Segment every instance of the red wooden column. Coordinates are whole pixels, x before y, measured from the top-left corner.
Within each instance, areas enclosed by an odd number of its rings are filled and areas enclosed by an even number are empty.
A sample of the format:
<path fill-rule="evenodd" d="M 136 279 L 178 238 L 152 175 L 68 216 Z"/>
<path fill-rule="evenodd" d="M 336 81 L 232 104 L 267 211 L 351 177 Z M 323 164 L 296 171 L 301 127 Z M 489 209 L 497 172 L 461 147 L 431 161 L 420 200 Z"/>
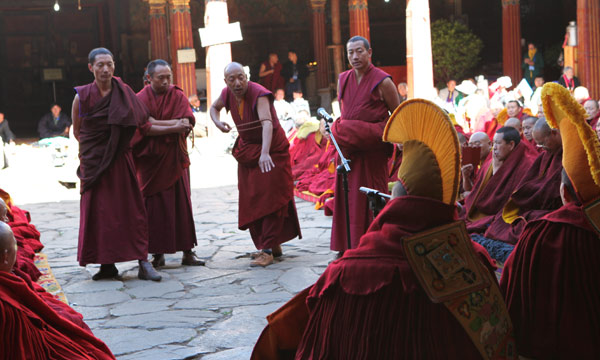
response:
<path fill-rule="evenodd" d="M 168 38 L 166 8 L 167 0 L 149 0 L 149 22 L 150 28 L 151 50 L 151 55 L 152 59 L 162 59 L 169 62 Z"/>
<path fill-rule="evenodd" d="M 332 29 L 333 51 L 333 59 L 334 67 L 335 79 L 337 79 L 340 73 L 344 71 L 343 66 L 343 57 L 344 47 L 342 44 L 341 34 L 340 15 L 340 0 L 331 0 L 331 15 Z"/>
<path fill-rule="evenodd" d="M 513 84 L 517 85 L 522 78 L 521 69 L 522 56 L 521 55 L 521 36 L 520 13 L 520 5 L 519 0 L 502 0 L 502 15 L 503 45 L 503 70 L 504 74 L 510 77 Z"/>
<path fill-rule="evenodd" d="M 368 12 L 368 0 L 349 0 L 348 4 L 349 12 L 350 37 L 357 36 L 361 36 L 365 38 L 370 41 L 370 30 Z"/>
<path fill-rule="evenodd" d="M 600 0 L 577 0 L 577 23 L 578 29 L 577 33 L 578 41 L 578 76 L 583 86 L 587 87 L 592 98 L 597 99 L 600 97 Z"/>
<path fill-rule="evenodd" d="M 189 96 L 196 93 L 195 67 L 193 63 L 179 63 L 178 58 L 178 50 L 185 49 L 193 49 L 192 27 L 189 0 L 169 0 L 170 10 L 170 25 L 171 55 L 175 80 L 175 84 L 182 88 L 185 94 Z"/>
<path fill-rule="evenodd" d="M 316 63 L 317 61 L 317 87 L 319 90 L 328 88 L 328 74 L 327 51 L 325 11 L 326 0 L 311 0 L 313 31 L 312 33 L 313 37 L 313 47 Z"/>

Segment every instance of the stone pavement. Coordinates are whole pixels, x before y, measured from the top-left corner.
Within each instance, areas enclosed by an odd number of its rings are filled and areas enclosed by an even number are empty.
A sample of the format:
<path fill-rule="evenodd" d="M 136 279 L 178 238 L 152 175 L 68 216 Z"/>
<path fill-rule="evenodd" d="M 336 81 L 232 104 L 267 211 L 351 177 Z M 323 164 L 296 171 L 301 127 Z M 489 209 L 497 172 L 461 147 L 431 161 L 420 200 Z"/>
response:
<path fill-rule="evenodd" d="M 73 308 L 81 313 L 94 334 L 105 341 L 117 358 L 125 360 L 136 359 L 195 359 L 218 360 L 248 359 L 254 344 L 266 323 L 265 317 L 318 278 L 335 254 L 329 250 L 331 219 L 313 209 L 313 204 L 296 199 L 303 237 L 283 244 L 284 257 L 267 268 L 249 268 L 250 259 L 244 255 L 255 250 L 248 232 L 237 230 L 237 186 L 228 186 L 192 190 L 192 201 L 198 239 L 197 254 L 207 260 L 207 267 L 180 267 L 180 253 L 166 256 L 167 266 L 159 271 L 164 279 L 159 283 L 137 280 L 137 262 L 116 264 L 123 275 L 123 281 L 91 281 L 91 275 L 97 271 L 97 266 L 79 267 L 76 260 L 79 219 L 79 201 L 29 204 L 22 206 L 31 212 L 32 222 L 40 231 L 50 265 Z"/>

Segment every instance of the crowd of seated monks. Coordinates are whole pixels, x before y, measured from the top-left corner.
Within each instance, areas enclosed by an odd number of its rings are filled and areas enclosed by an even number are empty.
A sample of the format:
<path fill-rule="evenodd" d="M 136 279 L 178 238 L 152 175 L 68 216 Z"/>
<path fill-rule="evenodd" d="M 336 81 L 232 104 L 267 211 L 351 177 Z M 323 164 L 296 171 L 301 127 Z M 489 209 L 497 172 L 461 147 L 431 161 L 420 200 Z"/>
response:
<path fill-rule="evenodd" d="M 0 190 L 0 329 L 0 342 L 3 354 L 8 355 L 10 359 L 114 359 L 113 354 L 103 342 L 94 336 L 80 314 L 51 294 L 36 282 L 42 275 L 34 263 L 35 253 L 43 249 L 39 232 L 31 222 L 29 213 L 14 205 L 8 193 Z"/>

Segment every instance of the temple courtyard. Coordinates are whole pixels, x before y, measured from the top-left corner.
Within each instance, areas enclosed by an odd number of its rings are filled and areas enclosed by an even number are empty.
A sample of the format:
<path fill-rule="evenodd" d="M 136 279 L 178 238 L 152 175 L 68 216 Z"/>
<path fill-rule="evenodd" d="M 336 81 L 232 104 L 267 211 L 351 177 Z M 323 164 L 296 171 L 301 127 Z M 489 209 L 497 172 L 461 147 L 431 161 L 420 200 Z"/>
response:
<path fill-rule="evenodd" d="M 118 359 L 207 359 L 249 359 L 254 344 L 267 322 L 265 317 L 287 301 L 295 294 L 314 282 L 335 256 L 329 249 L 331 219 L 314 209 L 314 204 L 296 199 L 303 239 L 296 239 L 282 245 L 284 256 L 267 268 L 251 268 L 249 254 L 255 250 L 249 234 L 237 229 L 237 191 L 236 164 L 233 158 L 223 151 L 223 142 L 200 142 L 191 154 L 192 201 L 198 244 L 194 251 L 207 262 L 205 267 L 184 267 L 180 265 L 181 253 L 166 256 L 166 266 L 160 269 L 162 282 L 141 281 L 137 279 L 137 262 L 116 264 L 123 276 L 121 281 L 92 281 L 91 277 L 99 266 L 80 267 L 76 261 L 79 218 L 79 189 L 68 189 L 57 182 L 67 168 L 53 166 L 47 151 L 20 145 L 10 155 L 11 167 L 0 171 L 0 186 L 10 193 L 17 205 L 31 212 L 32 223 L 38 228 L 52 270 L 72 307 L 83 315 L 86 322 L 96 336 L 105 341 Z"/>

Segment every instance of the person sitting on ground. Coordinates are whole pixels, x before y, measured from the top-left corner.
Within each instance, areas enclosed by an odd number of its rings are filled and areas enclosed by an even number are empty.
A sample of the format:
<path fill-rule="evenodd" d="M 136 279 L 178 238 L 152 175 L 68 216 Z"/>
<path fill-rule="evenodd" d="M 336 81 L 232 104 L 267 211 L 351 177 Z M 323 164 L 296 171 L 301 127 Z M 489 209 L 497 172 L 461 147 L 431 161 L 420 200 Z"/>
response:
<path fill-rule="evenodd" d="M 297 113 L 302 110 L 303 110 L 307 111 L 310 115 L 310 109 L 309 102 L 303 98 L 303 94 L 302 91 L 297 91 L 297 90 L 293 92 L 293 101 L 291 104 L 293 108 L 295 113 Z"/>
<path fill-rule="evenodd" d="M 522 127 L 522 132 L 523 138 L 530 142 L 532 145 L 536 146 L 537 144 L 533 138 L 533 128 L 538 119 L 539 118 L 533 117 L 528 117 L 524 119 L 523 119 L 521 123 Z"/>
<path fill-rule="evenodd" d="M 324 147 L 327 141 L 319 131 L 320 123 L 319 121 L 311 119 L 309 114 L 305 110 L 301 110 L 296 116 L 295 125 L 297 130 L 293 138 L 290 143 L 290 154 L 291 158 L 293 179 L 296 180 L 306 171 L 314 167 L 317 163 Z"/>
<path fill-rule="evenodd" d="M 275 91 L 274 97 L 275 99 L 273 104 L 277 113 L 279 122 L 287 135 L 294 129 L 294 119 L 296 115 L 295 111 L 291 104 L 285 100 L 285 93 L 283 89 L 280 88 Z"/>
<path fill-rule="evenodd" d="M 70 117 L 66 114 L 61 112 L 61 107 L 55 103 L 50 106 L 50 112 L 45 114 L 38 122 L 38 132 L 40 136 L 40 139 L 50 138 L 59 136 L 62 137 L 69 137 L 69 132 L 72 121 Z"/>
<path fill-rule="evenodd" d="M 2 346 L 2 356 L 8 359 L 61 359 L 65 360 L 78 359 L 115 359 L 108 347 L 100 340 L 93 335 L 87 326 L 83 327 L 77 323 L 77 319 L 81 320 L 81 315 L 70 309 L 66 310 L 67 305 L 51 299 L 40 286 L 19 276 L 19 271 L 14 269 L 17 247 L 16 241 L 10 228 L 7 224 L 0 222 L 0 329 L 0 342 Z"/>
<path fill-rule="evenodd" d="M 600 359 L 600 311 L 600 293 L 596 290 L 600 280 L 600 263 L 597 256 L 600 252 L 599 232 L 600 224 L 598 213 L 591 210 L 600 198 L 599 142 L 585 120 L 585 111 L 560 84 L 545 84 L 542 94 L 547 121 L 551 127 L 560 131 L 563 151 L 563 167 L 560 188 L 553 191 L 560 193 L 563 206 L 538 220 L 528 223 L 515 248 L 505 265 L 500 284 L 510 314 L 515 326 L 515 337 L 519 354 L 525 358 L 540 359 Z"/>
<path fill-rule="evenodd" d="M 455 90 L 457 83 L 456 85 L 456 80 L 452 79 L 450 79 L 446 84 L 447 86 L 439 91 L 438 96 L 442 101 L 449 104 L 453 107 L 458 103 L 458 99 L 459 91 Z"/>
<path fill-rule="evenodd" d="M 515 128 L 519 133 L 521 136 L 522 134 L 522 125 L 521 121 L 517 118 L 511 117 L 505 122 L 504 126 L 511 127 Z"/>
<path fill-rule="evenodd" d="M 599 105 L 597 101 L 592 99 L 589 99 L 583 103 L 583 106 L 586 111 L 587 115 L 586 120 L 590 126 L 594 129 L 596 128 L 596 124 L 598 123 L 598 119 L 600 118 L 600 112 Z"/>
<path fill-rule="evenodd" d="M 484 166 L 485 162 L 490 160 L 489 157 L 492 146 L 491 141 L 485 132 L 477 132 L 470 136 L 468 145 L 471 147 L 480 147 L 480 159 L 479 168 L 475 168 L 474 168 L 472 164 L 466 164 L 461 167 L 461 171 L 463 179 L 463 188 L 466 192 L 470 192 L 472 190 L 474 181 L 480 167 Z M 464 196 L 468 196 L 468 193 L 465 193 Z"/>

